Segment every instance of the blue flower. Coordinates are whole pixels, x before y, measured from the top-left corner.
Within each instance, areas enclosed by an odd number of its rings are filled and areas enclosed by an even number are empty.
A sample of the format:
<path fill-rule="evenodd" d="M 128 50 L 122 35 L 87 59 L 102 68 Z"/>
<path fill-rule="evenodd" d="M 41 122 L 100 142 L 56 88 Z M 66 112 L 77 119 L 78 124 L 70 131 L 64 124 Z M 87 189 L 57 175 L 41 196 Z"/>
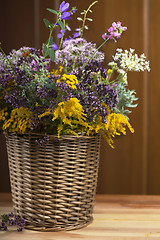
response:
<path fill-rule="evenodd" d="M 71 12 L 67 12 L 67 11 L 69 8 L 69 3 L 65 3 L 65 1 L 63 1 L 60 5 L 59 11 L 63 14 L 59 17 L 63 20 L 68 20 L 73 18 L 70 17 L 72 13 Z"/>
<path fill-rule="evenodd" d="M 64 12 L 66 12 L 69 8 L 69 3 L 65 3 L 65 1 L 63 1 L 60 5 L 59 11 Z"/>
<path fill-rule="evenodd" d="M 81 29 L 77 28 L 74 30 L 77 32 L 73 33 L 73 38 L 81 37 L 80 36 L 80 30 Z"/>
<path fill-rule="evenodd" d="M 62 21 L 63 20 L 68 20 L 73 18 L 70 17 L 71 13 L 71 12 L 64 12 L 61 16 Z"/>
<path fill-rule="evenodd" d="M 62 30 L 61 28 L 59 35 L 58 33 L 57 36 L 58 38 L 62 38 L 63 34 L 67 31 L 66 30 Z"/>
<path fill-rule="evenodd" d="M 80 36 L 80 33 L 78 32 L 76 32 L 73 34 L 73 38 L 76 38 Z"/>
<path fill-rule="evenodd" d="M 58 49 L 57 45 L 53 42 L 52 44 L 52 48 L 53 50 L 57 50 Z"/>

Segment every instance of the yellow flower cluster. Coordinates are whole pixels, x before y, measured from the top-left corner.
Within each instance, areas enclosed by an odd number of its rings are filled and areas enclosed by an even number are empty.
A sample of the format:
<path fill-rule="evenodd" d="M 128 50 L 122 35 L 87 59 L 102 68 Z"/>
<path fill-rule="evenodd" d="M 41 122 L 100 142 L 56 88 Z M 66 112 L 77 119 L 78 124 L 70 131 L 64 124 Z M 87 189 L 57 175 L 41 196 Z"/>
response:
<path fill-rule="evenodd" d="M 59 66 L 59 69 L 52 69 L 51 74 L 55 75 L 56 76 L 62 73 L 63 67 L 61 66 Z"/>
<path fill-rule="evenodd" d="M 126 125 L 133 134 L 134 132 L 134 130 L 126 117 L 121 114 L 116 113 L 112 113 L 107 116 L 107 123 L 103 125 L 101 129 L 99 127 L 99 129 L 103 136 L 107 141 L 112 148 L 113 148 L 113 142 L 112 138 L 113 138 L 117 135 L 123 134 L 126 135 Z"/>
<path fill-rule="evenodd" d="M 52 121 L 54 121 L 57 119 L 59 120 L 58 129 L 58 136 L 60 135 L 63 130 L 63 133 L 68 133 L 72 134 L 77 135 L 78 130 L 80 131 L 80 129 L 84 128 L 86 129 L 88 127 L 88 123 L 86 121 L 86 114 L 84 114 L 84 111 L 82 106 L 77 98 L 70 98 L 68 101 L 59 103 L 57 108 L 52 112 L 48 111 L 50 110 L 48 108 L 44 113 L 39 116 L 40 118 L 46 116 L 51 115 L 53 116 Z M 79 126 L 81 126 L 81 127 L 79 130 Z"/>
<path fill-rule="evenodd" d="M 5 121 L 7 116 L 8 116 L 7 108 L 5 107 L 4 109 L 0 110 L 0 121 L 4 121 L 3 122 Z"/>
<path fill-rule="evenodd" d="M 78 84 L 78 81 L 76 76 L 75 75 L 71 75 L 63 74 L 61 78 L 62 79 L 58 79 L 57 82 L 64 81 L 66 81 L 67 85 L 73 89 L 77 89 L 75 85 L 76 84 Z"/>
<path fill-rule="evenodd" d="M 106 104 L 102 103 L 103 107 L 104 105 L 109 113 L 109 114 L 106 118 L 106 123 L 104 123 L 102 122 L 102 118 L 101 116 L 97 116 L 94 123 L 90 125 L 88 124 L 87 128 L 85 129 L 87 134 L 87 135 L 91 135 L 95 133 L 101 133 L 111 147 L 114 148 L 113 145 L 113 138 L 117 135 L 123 134 L 126 135 L 126 125 L 133 134 L 134 132 L 134 130 L 126 117 L 121 114 L 115 113 L 111 113 L 110 109 L 109 108 Z"/>
<path fill-rule="evenodd" d="M 23 107 L 19 107 L 21 108 L 16 108 L 12 110 L 10 115 L 10 119 L 6 120 L 3 125 L 3 130 L 8 130 L 10 132 L 16 132 L 22 134 L 26 131 L 27 128 L 29 128 L 30 120 L 30 119 L 32 116 L 32 112 L 30 110 Z"/>
<path fill-rule="evenodd" d="M 48 108 L 45 112 L 38 116 L 40 118 L 45 117 L 43 116 L 47 116 L 53 113 L 51 112 Z"/>
<path fill-rule="evenodd" d="M 76 98 L 72 98 L 68 100 L 69 101 L 59 103 L 58 106 L 53 113 L 53 117 L 52 121 L 55 121 L 56 119 L 60 119 L 60 123 L 58 126 L 58 136 L 60 135 L 62 130 L 64 130 L 63 128 L 65 124 L 69 125 L 70 129 L 69 127 L 66 133 L 70 133 L 78 135 L 76 134 L 78 126 L 79 125 L 86 127 L 88 126 L 88 123 L 84 120 L 86 120 L 83 108 L 78 99 Z"/>
<path fill-rule="evenodd" d="M 115 113 L 111 113 L 110 109 L 109 108 L 106 104 L 102 103 L 103 106 L 105 106 L 109 114 L 106 118 L 106 123 L 103 122 L 101 116 L 97 116 L 97 117 L 94 122 L 90 123 L 86 121 L 86 114 L 84 114 L 84 111 L 82 106 L 77 98 L 72 98 L 68 100 L 69 101 L 59 103 L 57 108 L 52 112 L 48 109 L 42 114 L 38 117 L 42 117 L 50 115 L 53 116 L 52 121 L 59 120 L 58 129 L 58 136 L 62 133 L 67 133 L 77 135 L 77 132 L 86 132 L 87 135 L 92 135 L 95 133 L 101 133 L 103 136 L 107 141 L 112 148 L 113 148 L 113 139 L 116 135 L 120 135 L 121 133 L 125 135 L 126 133 L 126 128 L 127 126 L 132 133 L 134 132 L 134 131 L 127 118 L 121 114 Z"/>

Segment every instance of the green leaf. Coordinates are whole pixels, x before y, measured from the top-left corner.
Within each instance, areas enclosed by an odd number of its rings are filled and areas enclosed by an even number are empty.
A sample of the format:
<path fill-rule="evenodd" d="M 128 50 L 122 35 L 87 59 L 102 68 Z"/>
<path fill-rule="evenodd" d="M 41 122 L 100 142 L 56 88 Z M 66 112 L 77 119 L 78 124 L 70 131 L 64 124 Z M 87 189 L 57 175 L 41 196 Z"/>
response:
<path fill-rule="evenodd" d="M 43 55 L 44 57 L 48 56 L 47 52 L 47 48 L 46 43 L 43 47 Z"/>
<path fill-rule="evenodd" d="M 51 48 L 49 48 L 48 51 L 51 61 L 54 61 L 55 59 L 55 51 Z"/>
<path fill-rule="evenodd" d="M 57 87 L 56 85 L 53 81 L 53 83 L 47 83 L 46 86 L 48 89 L 52 89 L 57 90 L 58 89 L 58 85 Z"/>
<path fill-rule="evenodd" d="M 52 9 L 48 8 L 46 9 L 52 13 L 56 14 L 57 15 L 58 14 L 57 11 L 56 11 Z"/>
<path fill-rule="evenodd" d="M 44 18 L 43 20 L 47 28 L 50 28 L 51 26 L 50 22 L 46 19 Z"/>
<path fill-rule="evenodd" d="M 127 104 L 124 106 L 134 108 L 138 106 L 138 104 Z"/>
<path fill-rule="evenodd" d="M 1 215 L 1 217 L 2 221 L 6 222 L 9 221 L 9 217 L 6 215 L 8 214 L 5 214 Z"/>
<path fill-rule="evenodd" d="M 123 31 L 121 27 L 119 30 L 122 35 L 122 33 Z"/>
<path fill-rule="evenodd" d="M 59 24 L 63 31 L 65 30 L 65 29 L 64 25 L 62 21 L 58 21 Z"/>
<path fill-rule="evenodd" d="M 50 49 L 52 50 L 51 46 L 52 48 L 53 38 L 51 35 L 50 40 L 48 39 L 43 47 L 43 55 L 44 57 L 48 56 L 49 52 L 49 48 Z M 49 41 L 49 45 L 48 47 L 48 43 Z"/>

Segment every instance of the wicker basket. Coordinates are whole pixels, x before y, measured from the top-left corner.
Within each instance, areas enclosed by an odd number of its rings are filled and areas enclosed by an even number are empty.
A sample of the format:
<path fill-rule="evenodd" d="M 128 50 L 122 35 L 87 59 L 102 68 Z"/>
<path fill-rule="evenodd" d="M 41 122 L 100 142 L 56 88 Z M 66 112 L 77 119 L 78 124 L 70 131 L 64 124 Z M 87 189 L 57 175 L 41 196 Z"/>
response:
<path fill-rule="evenodd" d="M 5 133 L 7 146 L 12 196 L 15 211 L 25 218 L 27 223 L 26 228 L 34 230 L 45 231 L 54 231 L 71 230 L 81 228 L 89 224 L 93 219 L 92 214 L 97 181 L 97 176 L 99 160 L 100 135 L 90 137 L 81 135 L 79 137 L 66 135 L 59 138 L 56 136 L 50 136 L 50 140 L 46 145 L 40 146 L 35 140 L 39 135 L 18 136 L 15 134 L 9 134 Z"/>

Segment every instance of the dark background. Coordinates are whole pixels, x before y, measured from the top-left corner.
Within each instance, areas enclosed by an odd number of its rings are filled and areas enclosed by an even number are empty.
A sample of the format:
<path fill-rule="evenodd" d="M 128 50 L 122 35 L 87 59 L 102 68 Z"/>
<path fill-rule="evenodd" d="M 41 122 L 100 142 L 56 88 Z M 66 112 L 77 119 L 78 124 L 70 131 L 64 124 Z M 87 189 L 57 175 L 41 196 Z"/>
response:
<path fill-rule="evenodd" d="M 130 117 L 131 122 L 135 130 L 134 135 L 128 132 L 126 136 L 120 136 L 115 139 L 115 150 L 111 149 L 103 139 L 101 143 L 101 149 L 99 175 L 97 193 L 126 194 L 160 194 L 160 129 L 159 125 L 160 119 L 160 83 L 158 71 L 160 68 L 160 63 L 159 59 L 160 53 L 160 30 L 159 26 L 160 18 L 160 0 L 100 0 L 93 8 L 93 14 L 89 16 L 95 20 L 89 24 L 89 30 L 84 34 L 87 40 L 95 42 L 99 45 L 102 41 L 101 36 L 113 21 L 121 21 L 128 29 L 117 43 L 109 42 L 103 49 L 106 54 L 106 62 L 111 59 L 112 55 L 118 46 L 125 49 L 134 48 L 138 54 L 145 53 L 151 61 L 151 73 L 130 73 L 128 78 L 130 89 L 135 89 L 139 100 L 139 104 Z M 43 17 L 53 21 L 53 15 L 46 10 L 46 7 L 56 9 L 61 1 L 51 0 L 29 0 L 25 1 L 17 0 L 1 0 L 0 3 L 0 40 L 3 50 L 7 53 L 13 49 L 17 49 L 23 46 L 27 46 L 39 48 L 48 39 L 48 31 L 45 27 L 43 21 Z M 4 136 L 1 133 L 0 138 L 0 192 L 10 192 L 7 156 Z M 90 0 L 69 0 L 71 6 L 78 6 L 78 13 L 87 8 L 92 1 Z M 70 23 L 73 30 L 78 26 L 79 22 L 74 18 Z"/>

